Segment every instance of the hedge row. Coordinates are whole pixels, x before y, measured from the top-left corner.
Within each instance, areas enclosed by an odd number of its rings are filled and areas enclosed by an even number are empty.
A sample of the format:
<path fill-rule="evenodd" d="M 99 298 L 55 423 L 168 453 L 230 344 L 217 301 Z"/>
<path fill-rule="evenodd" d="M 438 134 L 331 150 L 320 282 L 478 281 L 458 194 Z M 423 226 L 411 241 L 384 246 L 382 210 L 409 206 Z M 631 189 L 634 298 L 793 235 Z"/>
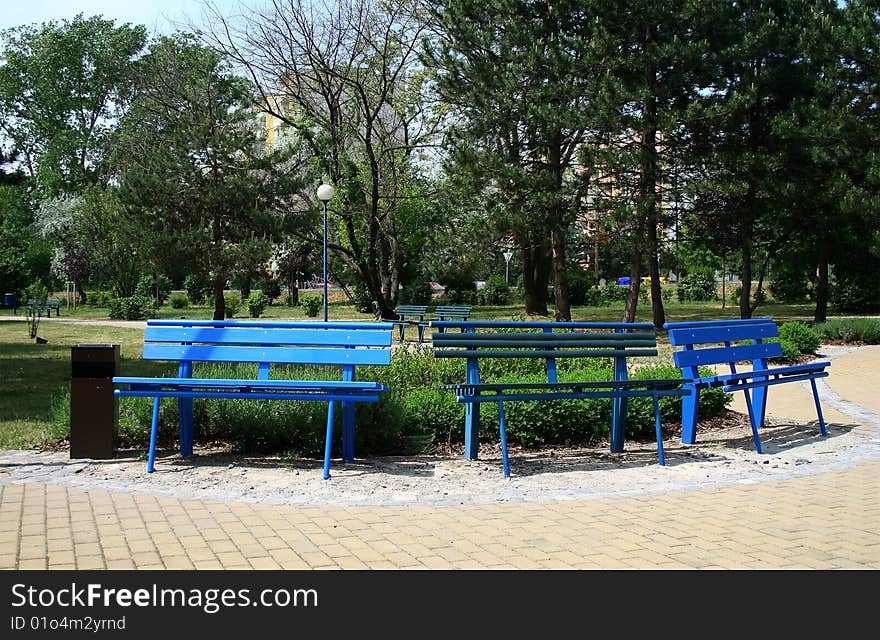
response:
<path fill-rule="evenodd" d="M 464 381 L 464 361 L 456 359 L 434 359 L 429 345 L 420 345 L 411 350 L 397 350 L 389 367 L 361 369 L 359 378 L 378 380 L 390 388 L 378 403 L 357 405 L 357 448 L 359 455 L 425 453 L 442 443 L 463 441 L 464 406 L 456 401 L 453 392 L 439 389 L 439 385 Z M 327 402 L 215 400 L 195 399 L 193 404 L 196 442 L 225 442 L 240 451 L 286 452 L 316 458 L 323 452 Z M 530 446 L 546 444 L 587 446 L 608 438 L 611 415 L 610 399 L 579 399 L 537 402 L 512 402 L 505 404 L 509 443 Z M 147 447 L 152 401 L 147 398 L 121 398 L 119 404 L 119 435 L 121 447 Z M 543 360 L 487 360 L 480 364 L 484 381 L 520 382 L 544 380 Z M 611 360 L 602 359 L 585 364 L 571 359 L 559 361 L 560 381 L 611 380 Z M 653 405 L 649 397 L 629 400 L 627 438 L 653 440 Z M 162 447 L 177 447 L 177 403 L 167 400 L 161 404 L 159 438 Z M 219 378 L 256 377 L 256 365 L 213 364 L 198 366 L 194 375 Z M 273 377 L 295 379 L 338 377 L 338 372 L 312 368 L 275 366 Z M 719 414 L 731 398 L 716 388 L 701 393 L 701 416 L 707 418 Z M 481 414 L 481 438 L 486 441 L 498 441 L 498 409 L 491 403 L 484 405 Z M 69 434 L 69 396 L 55 403 L 53 436 L 59 440 Z M 639 367 L 635 376 L 647 378 L 680 378 L 680 371 L 670 364 Z M 681 404 L 677 398 L 663 398 L 660 403 L 663 422 L 680 422 Z"/>

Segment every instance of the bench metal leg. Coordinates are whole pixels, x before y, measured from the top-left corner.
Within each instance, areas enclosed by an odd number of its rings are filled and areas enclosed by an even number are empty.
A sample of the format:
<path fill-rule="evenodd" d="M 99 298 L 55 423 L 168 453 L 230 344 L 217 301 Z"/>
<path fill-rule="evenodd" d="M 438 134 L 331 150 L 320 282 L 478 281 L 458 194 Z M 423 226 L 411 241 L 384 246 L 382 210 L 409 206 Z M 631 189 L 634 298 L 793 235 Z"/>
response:
<path fill-rule="evenodd" d="M 660 412 L 659 399 L 657 395 L 653 395 L 653 399 L 655 418 L 655 429 L 658 452 L 658 458 L 659 464 L 665 466 L 665 460 L 662 437 Z"/>
<path fill-rule="evenodd" d="M 504 477 L 509 479 L 510 473 L 507 444 L 506 429 L 503 407 L 503 402 L 499 400 L 498 405 L 499 422 L 501 449 L 502 449 L 503 469 Z"/>
<path fill-rule="evenodd" d="M 681 441 L 685 444 L 694 444 L 696 439 L 696 433 L 698 420 L 699 400 L 699 389 L 693 387 L 690 394 L 682 397 L 682 432 Z"/>
<path fill-rule="evenodd" d="M 627 409 L 628 405 L 627 398 L 613 398 L 612 403 L 611 448 L 611 452 L 618 453 L 624 451 Z M 625 359 L 616 357 L 614 360 L 614 381 L 620 381 L 628 380 L 628 376 Z"/>
<path fill-rule="evenodd" d="M 478 460 L 480 417 L 480 403 L 472 402 L 468 402 L 465 406 L 465 429 L 464 440 L 465 450 L 464 454 L 466 459 L 473 460 Z M 478 384 L 480 380 L 477 365 L 475 360 L 469 359 L 466 362 L 466 379 L 468 384 Z"/>
<path fill-rule="evenodd" d="M 332 443 L 333 433 L 333 425 L 335 401 L 329 401 L 326 432 L 325 449 L 323 473 L 323 479 L 330 479 L 330 463 Z"/>
<path fill-rule="evenodd" d="M 757 422 L 757 426 L 759 429 L 764 427 L 765 421 L 768 387 L 757 387 L 752 390 L 751 399 Z"/>
<path fill-rule="evenodd" d="M 346 461 L 353 461 L 355 453 L 355 402 L 341 401 L 342 417 L 342 459 Z M 356 377 L 354 366 L 343 366 L 342 381 L 355 381 Z"/>
<path fill-rule="evenodd" d="M 193 400 L 190 398 L 178 398 L 179 433 L 180 455 L 183 457 L 188 457 L 193 455 L 193 444 L 194 440 L 193 427 Z M 192 362 L 182 362 L 179 367 L 178 374 L 179 377 L 187 378 L 192 377 Z"/>
<path fill-rule="evenodd" d="M 823 415 L 820 404 L 820 402 L 816 385 L 815 378 L 813 378 L 810 380 L 818 417 L 820 425 L 821 433 L 823 437 L 827 437 L 826 427 Z"/>
<path fill-rule="evenodd" d="M 757 453 L 762 454 L 762 449 L 758 432 L 758 428 L 761 418 L 757 413 L 752 401 L 752 397 L 748 390 L 743 390 L 744 394 L 754 441 Z"/>
<path fill-rule="evenodd" d="M 405 326 L 404 324 L 400 324 L 398 325 L 399 329 L 399 341 L 402 342 L 404 341 Z"/>
<path fill-rule="evenodd" d="M 424 337 L 424 333 L 425 327 L 420 324 L 418 326 L 418 341 L 419 343 L 423 343 Z"/>
<path fill-rule="evenodd" d="M 152 473 L 154 470 L 158 424 L 159 419 L 160 397 L 156 396 L 154 400 L 150 437 L 147 469 L 148 473 Z"/>

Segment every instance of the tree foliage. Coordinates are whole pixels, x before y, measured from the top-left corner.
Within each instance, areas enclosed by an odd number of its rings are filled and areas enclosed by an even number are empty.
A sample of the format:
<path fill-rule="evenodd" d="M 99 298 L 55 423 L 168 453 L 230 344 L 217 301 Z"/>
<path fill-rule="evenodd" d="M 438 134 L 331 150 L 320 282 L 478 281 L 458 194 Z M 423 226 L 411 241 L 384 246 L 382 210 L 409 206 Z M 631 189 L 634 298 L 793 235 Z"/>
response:
<path fill-rule="evenodd" d="M 260 123 L 251 107 L 253 97 L 248 81 L 235 75 L 218 54 L 197 44 L 191 36 L 161 37 L 139 64 L 137 90 L 116 137 L 116 160 L 120 183 L 120 196 L 130 215 L 144 226 L 147 242 L 168 259 L 186 262 L 194 272 L 210 275 L 214 288 L 215 319 L 224 319 L 224 287 L 238 264 L 259 254 L 268 262 L 272 239 L 280 234 L 286 217 L 280 212 L 292 210 L 291 196 L 301 185 L 299 168 L 286 150 L 265 146 Z"/>

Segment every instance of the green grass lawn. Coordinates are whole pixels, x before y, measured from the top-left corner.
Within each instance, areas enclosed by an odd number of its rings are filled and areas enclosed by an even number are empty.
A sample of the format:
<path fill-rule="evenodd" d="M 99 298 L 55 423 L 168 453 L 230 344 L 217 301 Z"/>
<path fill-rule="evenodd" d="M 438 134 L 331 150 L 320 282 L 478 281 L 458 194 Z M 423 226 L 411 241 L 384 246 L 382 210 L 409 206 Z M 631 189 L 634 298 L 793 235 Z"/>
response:
<path fill-rule="evenodd" d="M 0 448 L 37 448 L 46 442 L 51 424 L 52 401 L 69 390 L 71 347 L 78 343 L 120 343 L 120 375 L 156 375 L 164 372 L 173 373 L 174 364 L 141 361 L 143 329 L 139 322 L 130 327 L 99 326 L 53 321 L 41 321 L 38 334 L 49 343 L 36 345 L 29 337 L 26 322 L 0 321 L 0 371 L 3 375 L 3 383 L 0 387 Z M 720 303 L 681 304 L 671 301 L 666 307 L 667 321 L 706 320 L 738 317 L 738 309 L 728 304 L 724 310 Z M 768 305 L 759 308 L 755 316 L 771 316 L 778 320 L 809 320 L 813 311 L 811 305 Z M 574 321 L 621 321 L 623 305 L 608 307 L 576 307 L 572 311 Z M 472 319 L 495 320 L 525 319 L 522 305 L 474 308 Z M 205 305 L 179 310 L 163 307 L 157 317 L 165 318 L 211 319 L 212 309 Z M 351 305 L 340 301 L 329 305 L 329 319 L 371 321 L 373 316 L 356 312 Z M 88 319 L 107 319 L 107 309 L 80 306 L 70 310 L 62 307 L 61 318 Z M 264 318 L 316 320 L 305 316 L 300 308 L 277 304 L 267 308 Z M 637 321 L 651 322 L 650 306 L 639 305 Z M 669 354 L 668 344 L 661 332 L 658 336 L 663 356 Z M 417 341 L 416 328 L 407 328 L 406 341 Z M 0 315 L 12 315 L 11 310 L 3 309 Z"/>

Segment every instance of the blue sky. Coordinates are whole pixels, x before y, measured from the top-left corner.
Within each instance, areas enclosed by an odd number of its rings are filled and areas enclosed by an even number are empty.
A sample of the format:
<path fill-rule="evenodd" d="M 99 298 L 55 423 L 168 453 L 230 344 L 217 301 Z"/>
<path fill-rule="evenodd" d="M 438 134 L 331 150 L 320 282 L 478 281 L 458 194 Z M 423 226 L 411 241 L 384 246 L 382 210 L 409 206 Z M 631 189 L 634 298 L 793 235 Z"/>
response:
<path fill-rule="evenodd" d="M 114 19 L 117 25 L 127 22 L 145 25 L 151 34 L 170 33 L 183 23 L 200 24 L 204 9 L 203 0 L 3 0 L 0 12 L 0 30 L 27 24 L 39 24 L 53 20 L 58 21 L 71 19 L 80 12 L 86 17 L 101 15 L 106 19 Z M 222 11 L 232 13 L 241 5 L 260 7 L 264 0 L 212 0 Z"/>

